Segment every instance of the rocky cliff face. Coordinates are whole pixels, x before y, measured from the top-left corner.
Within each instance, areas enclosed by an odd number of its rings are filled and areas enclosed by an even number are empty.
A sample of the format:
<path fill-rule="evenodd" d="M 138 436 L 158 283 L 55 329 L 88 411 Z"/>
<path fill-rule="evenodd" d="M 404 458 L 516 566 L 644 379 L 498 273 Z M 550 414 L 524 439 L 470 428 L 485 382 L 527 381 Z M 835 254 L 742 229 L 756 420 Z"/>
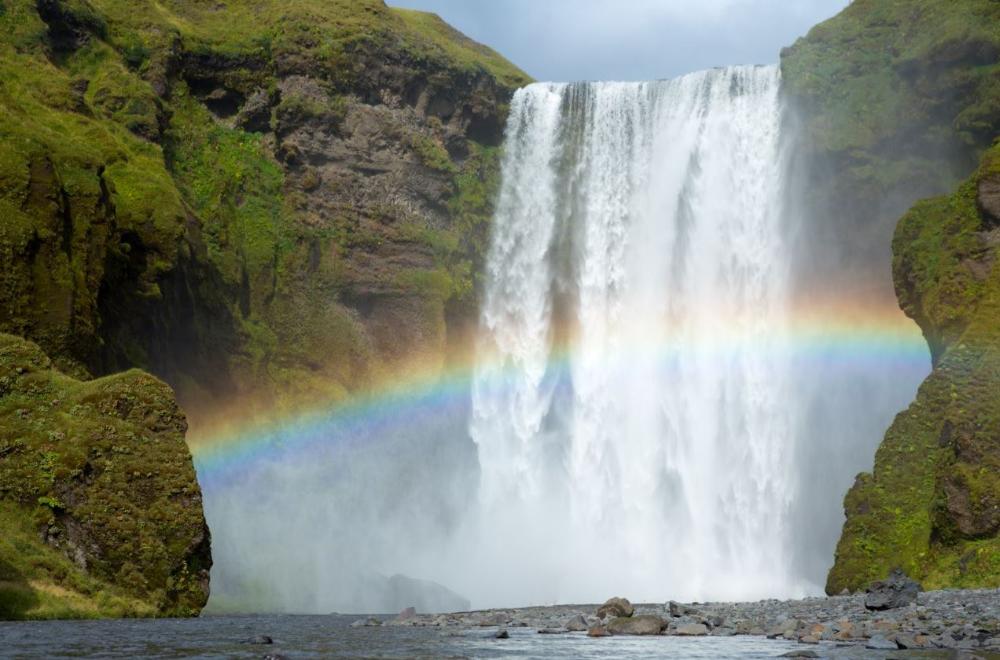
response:
<path fill-rule="evenodd" d="M 873 474 L 861 474 L 845 500 L 847 519 L 827 585 L 828 592 L 861 588 L 899 565 L 929 586 L 997 586 L 996 528 L 989 513 L 996 504 L 998 436 L 991 407 L 996 409 L 995 329 L 998 318 L 990 306 L 995 248 L 990 226 L 994 154 L 979 162 L 1000 131 L 1000 4 L 986 0 L 906 2 L 894 0 L 855 0 L 839 15 L 817 27 L 781 55 L 784 83 L 806 147 L 799 167 L 805 198 L 800 201 L 812 217 L 808 243 L 823 246 L 822 254 L 808 253 L 806 292 L 845 291 L 878 299 L 892 294 L 884 273 L 891 238 L 895 293 L 904 311 L 922 327 L 936 365 L 910 408 L 898 416 L 877 453 Z M 917 204 L 897 225 L 897 219 L 919 198 L 951 191 L 974 170 L 978 172 L 953 195 Z"/>
<path fill-rule="evenodd" d="M 201 494 L 184 436 L 187 425 L 168 385 L 137 370 L 83 383 L 58 372 L 37 345 L 13 336 L 0 334 L 0 529 L 0 618 L 54 618 L 119 615 L 192 615 L 201 610 L 208 598 L 209 534 L 202 511 Z"/>
<path fill-rule="evenodd" d="M 873 473 L 860 475 L 845 499 L 846 522 L 827 585 L 828 592 L 859 588 L 900 566 L 928 588 L 957 587 L 997 587 L 1000 583 L 1000 268 L 995 267 L 1000 246 L 1000 216 L 997 212 L 997 185 L 1000 180 L 1000 144 L 987 153 L 977 173 L 953 194 L 920 202 L 900 220 L 894 241 L 894 280 L 903 310 L 920 325 L 934 353 L 934 371 L 921 387 L 913 404 L 895 419 L 877 453 Z"/>
<path fill-rule="evenodd" d="M 168 380 L 194 415 L 238 398 L 264 408 L 341 397 L 409 364 L 440 365 L 474 307 L 474 273 L 485 239 L 506 105 L 512 90 L 528 78 L 493 52 L 461 36 L 432 15 L 389 9 L 379 0 L 224 3 L 132 3 L 119 0 L 3 0 L 0 105 L 0 201 L 6 221 L 0 231 L 0 329 L 35 339 L 70 373 L 99 375 L 138 365 Z"/>
<path fill-rule="evenodd" d="M 138 371 L 85 383 L 75 382 L 139 367 L 169 382 L 190 416 L 204 424 L 225 415 L 229 405 L 253 412 L 339 399 L 410 367 L 440 368 L 474 319 L 476 282 L 498 177 L 498 151 L 509 97 L 528 78 L 494 52 L 460 35 L 433 15 L 387 8 L 381 0 L 257 0 L 246 2 L 87 0 L 0 0 L 0 331 L 32 339 L 52 358 L 57 373 L 34 345 L 5 338 L 0 347 L 16 363 L 0 383 L 0 551 L 0 616 L 196 613 L 205 602 L 209 557 L 199 492 L 182 439 L 186 425 L 166 387 Z"/>

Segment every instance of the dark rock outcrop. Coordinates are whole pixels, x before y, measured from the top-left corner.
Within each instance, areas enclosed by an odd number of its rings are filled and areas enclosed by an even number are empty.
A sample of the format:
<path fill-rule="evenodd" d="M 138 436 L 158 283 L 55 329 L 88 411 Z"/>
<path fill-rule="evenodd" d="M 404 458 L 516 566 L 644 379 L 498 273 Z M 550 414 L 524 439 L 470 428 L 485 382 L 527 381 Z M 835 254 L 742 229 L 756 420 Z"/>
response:
<path fill-rule="evenodd" d="M 882 610 L 893 609 L 906 606 L 916 602 L 919 593 L 921 589 L 917 582 L 907 577 L 902 570 L 896 569 L 884 580 L 872 583 L 867 589 L 864 604 L 867 610 Z"/>

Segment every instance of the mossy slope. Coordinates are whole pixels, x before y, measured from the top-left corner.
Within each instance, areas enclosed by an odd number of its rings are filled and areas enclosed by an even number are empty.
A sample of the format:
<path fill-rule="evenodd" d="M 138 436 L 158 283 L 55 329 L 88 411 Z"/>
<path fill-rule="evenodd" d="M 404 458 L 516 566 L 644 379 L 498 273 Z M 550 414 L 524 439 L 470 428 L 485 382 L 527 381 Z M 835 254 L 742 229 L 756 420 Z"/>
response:
<path fill-rule="evenodd" d="M 987 153 L 978 171 L 952 195 L 919 202 L 899 222 L 893 244 L 895 285 L 903 310 L 920 325 L 933 351 L 935 366 L 910 407 L 898 415 L 877 452 L 873 473 L 860 475 L 845 499 L 846 521 L 827 584 L 828 593 L 860 588 L 900 566 L 927 588 L 962 587 L 1000 587 L 1000 269 L 996 265 L 1000 241 L 1000 219 L 985 208 L 1000 185 L 1000 143 Z"/>
<path fill-rule="evenodd" d="M 37 345 L 10 335 L 0 335 L 0 528 L 0 618 L 47 618 L 197 614 L 208 598 L 209 538 L 191 457 L 183 438 L 187 425 L 168 386 L 137 370 L 83 383 L 58 372 Z"/>
<path fill-rule="evenodd" d="M 806 195 L 804 205 L 813 221 L 811 243 L 825 246 L 822 254 L 809 255 L 818 283 L 851 271 L 856 274 L 855 286 L 869 288 L 872 281 L 883 281 L 889 242 L 897 219 L 919 198 L 948 193 L 975 168 L 981 155 L 1000 131 L 1000 4 L 991 0 L 854 0 L 840 14 L 818 25 L 780 55 L 784 87 L 793 115 L 801 122 L 803 154 L 799 172 Z"/>

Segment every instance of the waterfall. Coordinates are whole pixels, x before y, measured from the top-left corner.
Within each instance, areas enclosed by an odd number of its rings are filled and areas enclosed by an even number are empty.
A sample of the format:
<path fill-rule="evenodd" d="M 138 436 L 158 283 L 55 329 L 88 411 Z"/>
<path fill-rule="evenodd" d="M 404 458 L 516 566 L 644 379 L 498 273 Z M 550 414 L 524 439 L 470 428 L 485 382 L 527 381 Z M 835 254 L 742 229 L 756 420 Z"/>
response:
<path fill-rule="evenodd" d="M 790 377 L 779 347 L 787 331 L 790 254 L 782 224 L 783 163 L 780 139 L 780 76 L 777 67 L 735 67 L 692 74 L 674 80 L 640 83 L 533 84 L 518 91 L 512 101 L 502 162 L 502 179 L 487 266 L 470 424 L 480 463 L 479 503 L 489 567 L 480 578 L 496 599 L 508 592 L 519 602 L 592 601 L 621 592 L 632 598 L 736 599 L 802 593 L 789 568 L 789 511 L 795 491 Z"/>

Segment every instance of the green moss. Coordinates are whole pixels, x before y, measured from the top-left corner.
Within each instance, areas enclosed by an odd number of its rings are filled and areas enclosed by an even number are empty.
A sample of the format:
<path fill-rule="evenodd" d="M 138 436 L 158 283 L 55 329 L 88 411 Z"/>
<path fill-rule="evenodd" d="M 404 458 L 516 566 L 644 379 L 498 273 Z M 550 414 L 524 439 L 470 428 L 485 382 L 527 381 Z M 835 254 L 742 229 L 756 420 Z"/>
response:
<path fill-rule="evenodd" d="M 282 170 L 264 148 L 262 136 L 216 125 L 207 109 L 190 96 L 181 85 L 175 92 L 171 104 L 172 118 L 165 137 L 169 169 L 188 203 L 203 221 L 203 231 L 208 241 L 209 255 L 229 283 L 239 286 L 245 272 L 254 289 L 266 290 L 271 279 L 287 223 L 283 197 L 284 176 Z"/>
<path fill-rule="evenodd" d="M 8 335 L 0 335 L 0 504 L 0 518 L 13 535 L 0 541 L 0 568 L 19 574 L 24 584 L 12 586 L 7 596 L 24 617 L 60 616 L 72 610 L 83 616 L 134 614 L 196 614 L 207 598 L 207 570 L 210 564 L 200 492 L 183 436 L 186 425 L 168 386 L 138 371 L 82 383 L 53 370 L 50 361 L 35 345 Z M 40 590 L 40 602 L 27 607 L 21 600 Z M 63 570 L 72 558 L 78 560 L 71 570 Z M 120 580 L 123 570 L 132 576 L 126 583 Z"/>
<path fill-rule="evenodd" d="M 456 172 L 455 166 L 443 145 L 437 140 L 429 136 L 418 134 L 411 134 L 408 139 L 409 146 L 417 153 L 424 165 L 437 171 L 452 174 Z"/>
<path fill-rule="evenodd" d="M 0 501 L 0 526 L 5 532 L 0 538 L 0 619 L 70 619 L 108 617 L 153 616 L 157 610 L 149 603 L 106 581 L 93 577 L 57 550 L 41 542 L 36 526 L 31 521 L 31 517 L 24 508 L 10 502 Z"/>
<path fill-rule="evenodd" d="M 343 121 L 346 115 L 347 105 L 345 98 L 341 96 L 327 96 L 323 98 L 316 98 L 295 92 L 283 94 L 280 102 L 275 110 L 275 115 L 278 123 L 295 124 L 315 119 L 325 121 L 335 130 Z"/>
<path fill-rule="evenodd" d="M 990 242 L 974 202 L 978 180 L 993 171 L 1000 145 L 986 154 L 981 170 L 951 196 L 920 202 L 900 221 L 894 243 L 894 275 L 903 309 L 921 325 L 935 355 L 935 370 L 921 386 L 913 404 L 895 419 L 878 451 L 872 475 L 861 475 L 844 500 L 847 518 L 827 584 L 828 593 L 860 588 L 898 566 L 924 582 L 925 588 L 1000 586 L 1000 469 L 1000 451 L 995 440 L 1000 436 L 1000 268 L 995 267 L 998 247 Z"/>
<path fill-rule="evenodd" d="M 351 305 L 369 293 L 349 290 L 366 279 L 402 298 L 411 294 L 438 311 L 442 300 L 471 302 L 490 203 L 476 178 L 496 156 L 471 142 L 472 156 L 453 161 L 439 139 L 441 124 L 404 128 L 394 116 L 397 104 L 413 100 L 390 97 L 378 119 L 398 123 L 385 136 L 456 186 L 451 218 L 417 219 L 408 204 L 357 202 L 347 190 L 331 199 L 329 215 L 306 209 L 305 197 L 332 183 L 316 175 L 285 178 L 284 171 L 301 166 L 281 132 L 308 122 L 334 134 L 354 105 L 386 90 L 374 85 L 389 62 L 395 78 L 427 81 L 426 94 L 461 91 L 474 116 L 500 125 L 508 92 L 529 79 L 494 52 L 463 37 L 431 15 L 389 9 L 381 0 L 232 0 L 214 4 L 184 0 L 137 3 L 120 0 L 73 0 L 62 2 L 56 20 L 72 24 L 76 38 L 56 45 L 33 0 L 5 0 L 0 41 L 0 206 L 0 329 L 37 339 L 64 369 L 81 376 L 137 365 L 152 368 L 200 402 L 211 388 L 275 400 L 302 384 L 335 396 L 364 385 L 385 347 L 374 348 L 377 331 Z M 368 259 L 397 239 L 427 246 L 431 264 L 399 274 L 395 266 L 364 273 Z M 243 99 L 267 100 L 252 116 L 221 111 L 207 95 L 220 89 L 237 106 Z M 239 128 L 249 117 L 260 130 L 272 110 L 271 134 L 250 133 Z"/>
<path fill-rule="evenodd" d="M 394 8 L 392 11 L 401 18 L 410 31 L 408 46 L 417 53 L 426 57 L 444 59 L 458 66 L 461 70 L 470 71 L 482 70 L 494 77 L 504 85 L 514 88 L 528 84 L 531 80 L 529 76 L 491 49 L 475 42 L 460 33 L 443 21 L 436 14 L 405 9 Z"/>
<path fill-rule="evenodd" d="M 957 131 L 961 139 L 974 143 L 983 141 L 972 134 L 974 117 L 981 117 L 979 108 L 991 105 L 987 130 L 991 139 L 998 127 L 993 92 L 1000 76 L 1000 69 L 987 54 L 1000 46 L 1000 7 L 990 0 L 930 0 L 916 5 L 906 0 L 857 0 L 834 18 L 817 26 L 782 54 L 783 76 L 789 91 L 812 109 L 811 131 L 821 148 L 839 153 L 858 149 L 873 154 L 880 143 L 918 126 L 932 125 L 939 129 L 916 139 L 931 139 Z M 948 106 L 957 98 L 968 105 L 958 105 L 958 114 L 965 112 L 966 119 L 950 127 L 947 123 L 957 113 Z M 951 113 L 942 125 L 937 115 L 940 110 Z"/>

